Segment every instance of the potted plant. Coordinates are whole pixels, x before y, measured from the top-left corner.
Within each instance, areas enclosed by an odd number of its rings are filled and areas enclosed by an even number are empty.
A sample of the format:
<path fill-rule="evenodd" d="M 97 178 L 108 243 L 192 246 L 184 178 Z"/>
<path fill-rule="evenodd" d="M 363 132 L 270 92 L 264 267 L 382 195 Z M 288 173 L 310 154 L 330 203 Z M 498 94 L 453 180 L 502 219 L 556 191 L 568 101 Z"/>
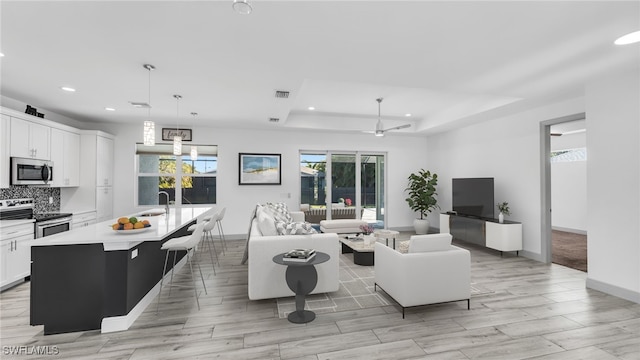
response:
<path fill-rule="evenodd" d="M 508 202 L 505 201 L 500 203 L 497 206 L 499 210 L 499 215 L 498 217 L 499 223 L 503 223 L 504 219 L 504 215 L 510 215 L 510 211 L 509 207 Z"/>
<path fill-rule="evenodd" d="M 408 186 L 404 191 L 408 193 L 409 197 L 405 199 L 413 211 L 419 212 L 420 218 L 414 220 L 414 227 L 416 234 L 427 234 L 429 227 L 429 223 L 426 217 L 432 210 L 439 208 L 436 197 L 437 174 L 431 172 L 422 168 L 419 172 L 411 174 L 408 178 Z"/>

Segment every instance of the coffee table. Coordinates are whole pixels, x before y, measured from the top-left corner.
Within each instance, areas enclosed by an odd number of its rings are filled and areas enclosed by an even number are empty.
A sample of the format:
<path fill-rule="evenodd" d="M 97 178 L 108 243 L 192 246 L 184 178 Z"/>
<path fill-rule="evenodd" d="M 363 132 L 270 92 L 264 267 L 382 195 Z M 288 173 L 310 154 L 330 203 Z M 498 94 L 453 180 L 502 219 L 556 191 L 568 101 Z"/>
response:
<path fill-rule="evenodd" d="M 340 241 L 342 245 L 342 253 L 353 253 L 353 258 L 354 264 L 366 266 L 370 266 L 374 265 L 374 257 L 375 241 L 371 242 L 368 246 L 362 238 L 352 239 L 341 237 Z"/>

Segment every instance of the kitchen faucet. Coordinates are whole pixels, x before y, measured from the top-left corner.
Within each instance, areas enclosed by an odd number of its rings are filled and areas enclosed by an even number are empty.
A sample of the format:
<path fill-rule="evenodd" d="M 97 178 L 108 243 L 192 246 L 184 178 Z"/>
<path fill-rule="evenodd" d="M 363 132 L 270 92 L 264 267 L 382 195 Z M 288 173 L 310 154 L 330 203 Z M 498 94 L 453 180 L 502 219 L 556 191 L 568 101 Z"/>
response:
<path fill-rule="evenodd" d="M 169 212 L 169 194 L 165 191 L 161 191 L 157 194 L 161 195 L 162 194 L 166 195 L 165 212 L 168 216 Z"/>

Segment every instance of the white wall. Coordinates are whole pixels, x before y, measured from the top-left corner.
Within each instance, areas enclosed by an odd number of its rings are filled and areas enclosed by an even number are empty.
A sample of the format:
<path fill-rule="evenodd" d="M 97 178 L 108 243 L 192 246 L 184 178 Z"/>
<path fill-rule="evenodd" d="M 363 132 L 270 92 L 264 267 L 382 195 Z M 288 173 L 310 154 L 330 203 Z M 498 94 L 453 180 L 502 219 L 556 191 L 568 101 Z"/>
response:
<path fill-rule="evenodd" d="M 412 226 L 413 214 L 404 200 L 404 190 L 408 174 L 426 166 L 426 143 L 424 137 L 399 136 L 388 135 L 383 138 L 377 138 L 370 134 L 346 134 L 326 133 L 315 131 L 266 130 L 199 128 L 193 131 L 193 144 L 218 144 L 219 155 L 218 160 L 217 197 L 218 207 L 227 207 L 224 223 L 225 233 L 233 235 L 246 235 L 249 223 L 249 216 L 256 203 L 279 201 L 285 202 L 293 209 L 298 209 L 300 196 L 299 167 L 299 150 L 330 150 L 387 152 L 387 167 L 388 204 L 385 210 L 387 225 L 394 228 Z M 136 212 L 133 185 L 134 179 L 134 143 L 142 141 L 142 123 L 129 126 L 116 125 L 112 126 L 103 125 L 100 129 L 116 136 L 115 149 L 114 216 Z M 282 153 L 282 186 L 238 186 L 238 156 L 239 152 L 274 153 Z M 161 124 L 156 124 L 156 129 L 162 128 Z"/>
<path fill-rule="evenodd" d="M 575 161 L 573 162 L 551 162 L 551 171 L 552 227 L 559 230 L 570 231 L 578 233 L 587 234 L 587 161 Z M 551 151 L 586 147 L 586 133 L 578 133 L 565 135 L 558 137 L 551 137 Z"/>
<path fill-rule="evenodd" d="M 451 179 L 459 177 L 494 177 L 494 203 L 505 201 L 509 202 L 511 214 L 507 219 L 523 223 L 523 244 L 525 255 L 537 259 L 541 257 L 541 202 L 540 198 L 541 180 L 540 161 L 541 157 L 540 140 L 540 122 L 559 117 L 584 112 L 584 98 L 576 98 L 528 111 L 428 137 L 427 142 L 428 168 L 439 174 L 439 199 L 442 210 L 451 210 Z M 430 221 L 438 223 L 437 214 L 431 214 Z"/>
<path fill-rule="evenodd" d="M 608 76 L 594 81 L 587 86 L 585 95 L 587 116 L 587 142 L 589 157 L 587 168 L 588 182 L 588 256 L 589 270 L 587 283 L 591 287 L 618 295 L 640 303 L 640 104 L 640 67 Z"/>

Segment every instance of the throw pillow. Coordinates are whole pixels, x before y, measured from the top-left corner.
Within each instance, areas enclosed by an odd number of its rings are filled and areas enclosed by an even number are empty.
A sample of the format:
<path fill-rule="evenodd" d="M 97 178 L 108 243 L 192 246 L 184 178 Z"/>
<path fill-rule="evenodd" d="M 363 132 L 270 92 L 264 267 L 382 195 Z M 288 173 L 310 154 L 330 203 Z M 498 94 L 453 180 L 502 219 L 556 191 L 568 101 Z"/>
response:
<path fill-rule="evenodd" d="M 276 221 L 292 222 L 293 220 L 289 213 L 287 205 L 284 203 L 267 203 L 264 207 L 268 209 L 275 220 Z"/>
<path fill-rule="evenodd" d="M 396 249 L 399 252 L 404 254 L 408 253 L 409 246 L 409 242 L 411 241 L 400 241 Z"/>
<path fill-rule="evenodd" d="M 314 234 L 318 232 L 312 227 L 310 223 L 306 222 L 291 222 L 287 223 L 282 221 L 276 221 L 275 226 L 276 224 L 277 233 L 280 235 L 297 235 Z"/>
<path fill-rule="evenodd" d="M 278 235 L 277 230 L 275 224 L 276 221 L 267 208 L 263 206 L 259 206 L 257 210 L 257 218 L 258 228 L 263 236 L 269 236 Z"/>
<path fill-rule="evenodd" d="M 451 243 L 452 237 L 450 234 L 439 234 L 435 235 L 417 235 L 411 236 L 409 246 L 408 252 L 411 253 L 421 252 L 442 251 L 450 250 Z"/>

